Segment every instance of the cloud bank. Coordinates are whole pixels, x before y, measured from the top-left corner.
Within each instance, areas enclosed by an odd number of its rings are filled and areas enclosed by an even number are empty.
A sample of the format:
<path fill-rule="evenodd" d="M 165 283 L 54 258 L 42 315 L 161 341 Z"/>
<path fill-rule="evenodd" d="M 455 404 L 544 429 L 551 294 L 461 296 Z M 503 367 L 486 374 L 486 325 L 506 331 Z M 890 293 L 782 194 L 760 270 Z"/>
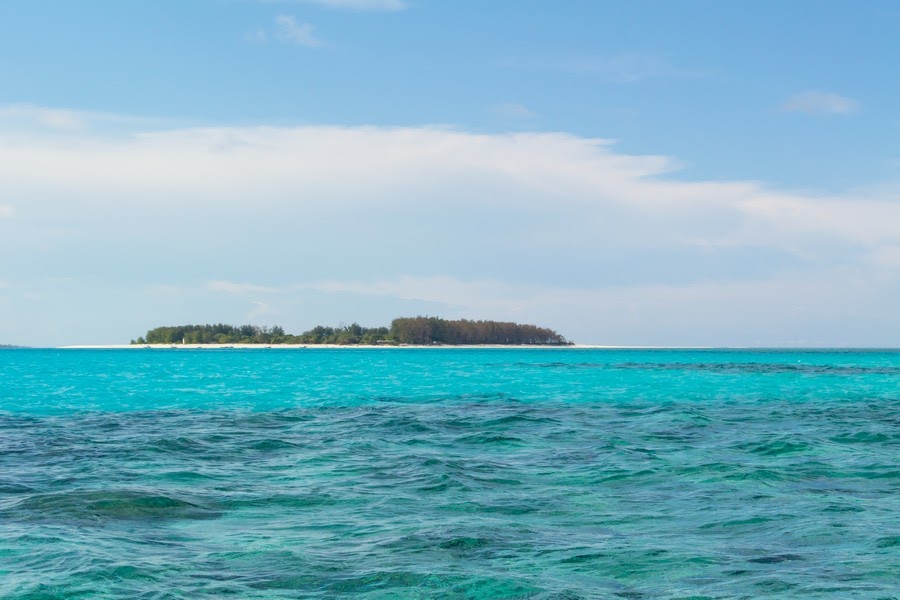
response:
<path fill-rule="evenodd" d="M 0 252 L 17 258 L 4 267 L 6 313 L 0 331 L 65 320 L 77 306 L 133 337 L 162 322 L 268 319 L 298 330 L 315 323 L 356 320 L 377 324 L 397 315 L 413 313 L 523 320 L 546 324 L 581 342 L 652 344 L 886 344 L 900 335 L 894 304 L 900 290 L 900 205 L 891 194 L 859 193 L 816 195 L 774 189 L 752 181 L 685 181 L 672 178 L 679 165 L 671 157 L 623 154 L 609 141 L 559 133 L 479 134 L 434 127 L 220 127 L 107 134 L 93 130 L 57 137 L 12 130 L 0 134 L 0 194 L 16 214 L 0 222 Z M 70 306 L 61 308 L 52 297 L 65 291 Z M 70 342 L 116 341 L 79 337 Z M 58 341 L 58 326 L 46 339 Z"/>

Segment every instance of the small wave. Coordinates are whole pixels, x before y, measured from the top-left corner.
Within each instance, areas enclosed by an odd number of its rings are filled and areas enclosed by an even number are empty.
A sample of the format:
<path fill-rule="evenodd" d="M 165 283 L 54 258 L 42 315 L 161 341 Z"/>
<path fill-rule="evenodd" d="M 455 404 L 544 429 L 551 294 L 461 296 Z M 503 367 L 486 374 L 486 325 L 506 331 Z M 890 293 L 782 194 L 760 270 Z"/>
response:
<path fill-rule="evenodd" d="M 267 452 L 272 452 L 284 450 L 294 450 L 302 447 L 303 446 L 281 439 L 263 439 L 255 442 L 250 445 L 251 449 Z"/>
<path fill-rule="evenodd" d="M 524 441 L 516 436 L 486 433 L 476 433 L 459 437 L 456 441 L 460 443 L 478 445 L 484 444 L 487 445 L 521 445 Z"/>
<path fill-rule="evenodd" d="M 442 541 L 437 545 L 442 549 L 451 550 L 467 554 L 490 545 L 492 543 L 490 539 L 482 537 L 455 537 Z"/>
<path fill-rule="evenodd" d="M 759 564 L 775 564 L 793 561 L 800 561 L 804 560 L 802 556 L 796 554 L 787 553 L 783 554 L 777 554 L 758 557 L 749 559 L 748 562 Z"/>
<path fill-rule="evenodd" d="M 210 519 L 219 517 L 219 512 L 189 501 L 158 493 L 128 490 L 114 491 L 93 490 L 62 493 L 38 494 L 26 497 L 4 511 L 18 519 L 29 521 L 87 521 L 165 519 Z"/>
<path fill-rule="evenodd" d="M 274 494 L 226 500 L 220 501 L 221 509 L 234 510 L 253 508 L 281 508 L 298 509 L 334 505 L 340 501 L 332 494 L 317 492 L 289 494 Z"/>
<path fill-rule="evenodd" d="M 808 443 L 779 439 L 762 443 L 740 445 L 739 447 L 755 454 L 772 457 L 801 452 L 810 451 L 811 447 Z"/>
<path fill-rule="evenodd" d="M 847 433 L 829 438 L 834 442 L 842 444 L 879 444 L 891 441 L 892 437 L 885 434 L 868 431 L 859 431 L 852 433 Z"/>

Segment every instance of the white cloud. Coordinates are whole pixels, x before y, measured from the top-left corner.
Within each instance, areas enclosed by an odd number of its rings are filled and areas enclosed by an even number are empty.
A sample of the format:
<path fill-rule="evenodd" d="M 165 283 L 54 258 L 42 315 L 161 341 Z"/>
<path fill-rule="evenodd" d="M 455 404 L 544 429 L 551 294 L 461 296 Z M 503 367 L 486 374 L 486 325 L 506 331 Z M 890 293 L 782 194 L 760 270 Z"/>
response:
<path fill-rule="evenodd" d="M 0 192 L 9 197 L 19 190 L 69 190 L 85 197 L 126 199 L 133 207 L 152 200 L 154 206 L 244 206 L 260 211 L 283 211 L 289 215 L 331 213 L 337 210 L 441 210 L 454 205 L 482 212 L 493 209 L 534 217 L 533 227 L 544 229 L 544 241 L 561 232 L 564 239 L 608 229 L 612 235 L 625 224 L 664 236 L 656 241 L 672 240 L 675 233 L 719 245 L 760 243 L 789 247 L 810 236 L 871 245 L 900 237 L 900 205 L 890 198 L 817 196 L 780 192 L 752 182 L 715 182 L 667 180 L 664 175 L 678 167 L 671 159 L 659 156 L 633 156 L 616 153 L 608 141 L 550 133 L 483 135 L 433 128 L 315 127 L 281 128 L 259 127 L 173 130 L 141 134 L 129 139 L 85 137 L 60 143 L 48 140 L 9 137 L 0 148 Z"/>
<path fill-rule="evenodd" d="M 247 314 L 247 319 L 252 323 L 260 323 L 273 316 L 273 310 L 267 303 L 260 301 L 253 302 L 253 307 Z"/>
<path fill-rule="evenodd" d="M 497 105 L 493 107 L 493 113 L 502 118 L 511 119 L 532 119 L 536 117 L 537 113 L 522 104 L 510 102 L 506 102 Z"/>
<path fill-rule="evenodd" d="M 277 28 L 275 35 L 277 39 L 287 42 L 308 47 L 316 47 L 323 44 L 313 33 L 314 29 L 312 25 L 305 23 L 298 23 L 294 17 L 286 15 L 278 15 L 275 20 Z"/>
<path fill-rule="evenodd" d="M 0 219 L 7 218 L 12 218 L 15 216 L 16 212 L 14 207 L 9 205 L 4 205 L 0 204 Z"/>
<path fill-rule="evenodd" d="M 835 93 L 816 91 L 806 91 L 792 96 L 786 100 L 782 107 L 785 112 L 802 112 L 810 114 L 848 114 L 856 112 L 859 106 L 855 100 Z"/>
<path fill-rule="evenodd" d="M 777 190 L 755 182 L 686 181 L 667 177 L 679 167 L 671 157 L 621 154 L 611 142 L 558 133 L 478 134 L 437 128 L 317 127 L 220 127 L 139 132 L 129 136 L 99 136 L 88 130 L 56 136 L 0 133 L 0 198 L 16 199 L 16 225 L 0 231 L 0 255 L 17 257 L 4 265 L 4 278 L 27 282 L 33 274 L 64 273 L 97 284 L 132 280 L 192 288 L 194 312 L 188 312 L 175 300 L 159 321 L 236 320 L 246 317 L 248 302 L 262 302 L 276 315 L 305 314 L 315 323 L 339 314 L 330 299 L 347 296 L 353 305 L 338 316 L 377 323 L 383 315 L 436 308 L 448 316 L 522 319 L 567 329 L 566 334 L 584 342 L 681 343 L 772 341 L 812 339 L 843 328 L 848 340 L 855 322 L 863 339 L 882 340 L 900 327 L 893 308 L 900 283 L 896 264 L 900 242 L 900 206 L 890 188 L 826 196 Z M 794 322 L 786 317 L 797 305 L 806 307 Z M 41 305 L 23 303 L 19 310 L 35 310 Z M 688 340 L 689 325 L 699 328 Z"/>

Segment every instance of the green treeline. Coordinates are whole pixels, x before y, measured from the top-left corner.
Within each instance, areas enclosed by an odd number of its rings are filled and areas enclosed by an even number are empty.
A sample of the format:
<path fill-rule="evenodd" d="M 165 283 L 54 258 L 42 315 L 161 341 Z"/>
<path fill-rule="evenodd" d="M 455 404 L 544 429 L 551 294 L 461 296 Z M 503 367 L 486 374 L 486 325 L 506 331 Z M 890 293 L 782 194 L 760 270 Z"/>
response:
<path fill-rule="evenodd" d="M 399 343 L 418 344 L 478 345 L 485 344 L 533 345 L 564 345 L 568 343 L 565 338 L 551 329 L 509 322 L 458 320 L 446 320 L 434 317 L 395 318 L 390 329 L 390 336 Z"/>
<path fill-rule="evenodd" d="M 402 344 L 419 345 L 445 344 L 458 345 L 506 344 L 513 345 L 565 345 L 570 342 L 551 329 L 508 322 L 461 320 L 447 320 L 435 317 L 420 317 L 393 319 L 390 329 L 385 327 L 366 328 L 355 323 L 347 326 L 335 327 L 317 326 L 299 335 L 286 333 L 282 327 L 234 326 L 225 324 L 169 326 L 152 329 L 143 337 L 132 340 L 132 344 L 276 344 L 398 345 Z"/>

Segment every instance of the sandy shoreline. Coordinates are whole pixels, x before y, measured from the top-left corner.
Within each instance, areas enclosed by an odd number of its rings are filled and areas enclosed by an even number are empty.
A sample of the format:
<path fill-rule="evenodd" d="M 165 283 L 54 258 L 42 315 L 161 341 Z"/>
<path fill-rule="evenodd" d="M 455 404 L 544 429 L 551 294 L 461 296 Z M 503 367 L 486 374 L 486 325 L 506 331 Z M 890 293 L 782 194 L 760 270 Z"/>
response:
<path fill-rule="evenodd" d="M 140 350 L 144 349 L 167 350 L 171 349 L 196 350 L 249 349 L 281 349 L 286 350 L 309 349 L 348 349 L 352 350 L 381 349 L 397 350 L 406 349 L 422 349 L 426 350 L 439 349 L 536 349 L 553 350 L 576 349 L 662 349 L 666 347 L 649 346 L 582 345 L 578 344 L 561 346 L 539 345 L 384 345 L 293 344 L 142 344 L 128 345 L 79 345 L 61 346 L 56 349 L 119 349 Z M 681 347 L 686 348 L 702 348 L 700 347 Z"/>

